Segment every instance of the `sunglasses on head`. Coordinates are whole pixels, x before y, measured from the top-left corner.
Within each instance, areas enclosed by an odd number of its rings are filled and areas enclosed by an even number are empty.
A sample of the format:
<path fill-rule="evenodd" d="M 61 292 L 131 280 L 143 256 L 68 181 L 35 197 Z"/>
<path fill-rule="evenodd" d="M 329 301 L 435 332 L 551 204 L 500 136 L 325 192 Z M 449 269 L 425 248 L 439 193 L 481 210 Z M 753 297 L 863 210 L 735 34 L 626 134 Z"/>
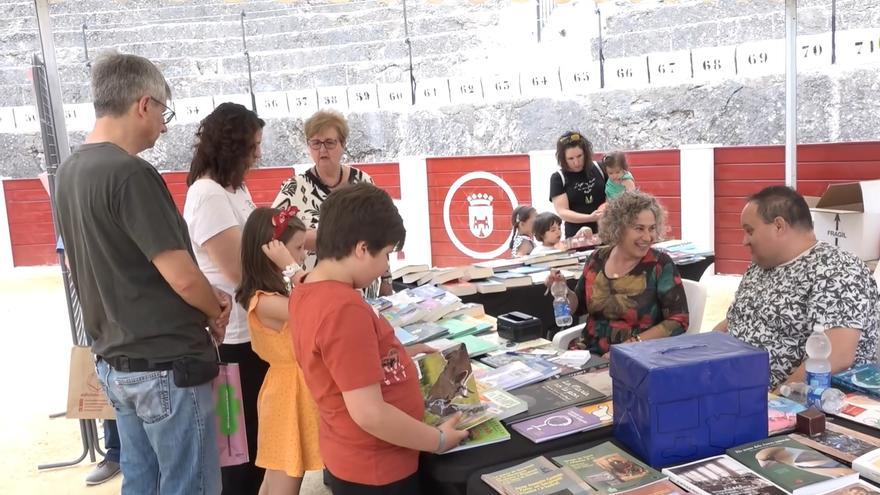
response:
<path fill-rule="evenodd" d="M 574 142 L 580 141 L 582 139 L 581 138 L 580 134 L 576 133 L 572 133 L 572 134 L 565 135 L 563 136 L 559 139 L 559 143 L 564 144 L 568 144 Z"/>

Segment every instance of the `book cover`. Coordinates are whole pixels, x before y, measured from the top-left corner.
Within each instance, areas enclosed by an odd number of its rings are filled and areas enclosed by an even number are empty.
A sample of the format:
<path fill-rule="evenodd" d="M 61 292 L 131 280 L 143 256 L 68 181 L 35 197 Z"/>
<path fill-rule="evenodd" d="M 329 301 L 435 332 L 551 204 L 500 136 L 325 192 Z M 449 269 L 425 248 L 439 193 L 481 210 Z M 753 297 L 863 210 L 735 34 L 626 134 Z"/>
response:
<path fill-rule="evenodd" d="M 487 407 L 487 412 L 498 420 L 502 420 L 526 411 L 529 407 L 524 401 L 506 391 L 500 389 L 491 388 L 481 391 L 480 398 Z"/>
<path fill-rule="evenodd" d="M 596 416 L 599 421 L 596 428 L 613 425 L 613 400 L 609 400 L 589 405 L 579 407 L 584 412 Z"/>
<path fill-rule="evenodd" d="M 477 293 L 477 289 L 475 285 L 471 283 L 467 282 L 448 282 L 441 285 L 443 289 L 448 291 L 453 294 L 460 297 L 466 296 L 473 295 Z"/>
<path fill-rule="evenodd" d="M 488 372 L 481 378 L 481 382 L 491 387 L 509 391 L 544 379 L 542 374 L 521 362 L 513 362 L 506 365 Z"/>
<path fill-rule="evenodd" d="M 851 393 L 846 395 L 844 406 L 836 415 L 870 427 L 876 429 L 880 429 L 880 400 L 875 399 L 866 395 L 859 393 Z"/>
<path fill-rule="evenodd" d="M 584 405 L 609 399 L 607 395 L 601 393 L 574 378 L 561 378 L 554 380 L 548 380 L 516 389 L 513 394 L 528 403 L 528 412 L 509 418 L 505 421 L 509 423 L 520 421 L 564 408 Z"/>
<path fill-rule="evenodd" d="M 458 412 L 462 413 L 458 429 L 468 429 L 490 418 L 480 399 L 467 352 L 463 344 L 458 344 L 442 351 L 421 355 L 416 361 L 418 369 L 420 386 L 425 402 L 425 422 L 435 426 L 442 423 Z"/>
<path fill-rule="evenodd" d="M 478 293 L 483 294 L 487 294 L 505 292 L 507 289 L 506 285 L 500 282 L 489 280 L 481 280 L 479 281 L 473 282 L 476 287 Z"/>
<path fill-rule="evenodd" d="M 505 469 L 481 475 L 481 479 L 498 493 L 504 493 L 504 484 L 517 482 L 540 475 L 544 475 L 558 470 L 560 468 L 544 457 L 538 457 Z"/>
<path fill-rule="evenodd" d="M 448 293 L 442 289 L 432 285 L 423 286 L 412 288 L 401 292 L 408 292 L 414 296 L 422 300 L 429 299 L 439 299 L 445 296 Z"/>
<path fill-rule="evenodd" d="M 510 434 L 498 419 L 492 418 L 484 422 L 473 427 L 469 431 L 469 437 L 459 444 L 458 446 L 443 453 L 444 454 L 466 450 L 502 442 L 510 439 Z"/>
<path fill-rule="evenodd" d="M 419 321 L 424 313 L 422 311 L 417 304 L 413 303 L 399 306 L 393 306 L 380 313 L 392 326 L 397 326 L 404 327 L 412 323 Z"/>
<path fill-rule="evenodd" d="M 593 372 L 573 375 L 568 375 L 576 380 L 610 397 L 612 396 L 613 388 L 609 370 L 607 367 Z"/>
<path fill-rule="evenodd" d="M 430 267 L 425 264 L 412 264 L 410 265 L 403 265 L 396 267 L 392 269 L 391 274 L 392 279 L 398 279 L 408 274 L 418 272 L 422 272 L 429 271 Z"/>
<path fill-rule="evenodd" d="M 451 338 L 473 334 L 477 332 L 477 323 L 471 320 L 464 320 L 463 317 L 458 317 L 454 318 L 448 318 L 440 320 L 437 324 L 443 327 L 447 330 L 450 337 Z"/>
<path fill-rule="evenodd" d="M 476 303 L 462 303 L 457 307 L 445 315 L 446 318 L 452 318 L 464 315 L 479 317 L 485 315 L 485 310 L 482 304 Z"/>
<path fill-rule="evenodd" d="M 750 443 L 726 450 L 728 455 L 759 475 L 794 495 L 820 493 L 835 489 L 857 480 L 859 476 L 855 471 L 789 436 L 781 436 Z"/>
<path fill-rule="evenodd" d="M 411 324 L 401 328 L 416 339 L 411 343 L 420 343 L 441 338 L 447 334 L 447 329 L 434 323 L 424 322 Z"/>
<path fill-rule="evenodd" d="M 880 488 L 862 481 L 859 481 L 830 492 L 823 495 L 880 495 Z"/>
<path fill-rule="evenodd" d="M 535 476 L 518 481 L 503 484 L 504 493 L 508 495 L 589 495 L 595 493 L 588 485 L 577 477 L 577 475 L 567 468 L 560 468 L 549 473 Z"/>
<path fill-rule="evenodd" d="M 396 338 L 405 346 L 410 345 L 416 343 L 416 337 L 411 334 L 402 328 L 398 327 L 393 327 Z"/>
<path fill-rule="evenodd" d="M 547 269 L 539 266 L 523 266 L 521 267 L 514 268 L 510 270 L 511 273 L 515 273 L 521 275 L 530 275 L 534 273 L 538 273 L 540 272 L 547 271 Z"/>
<path fill-rule="evenodd" d="M 790 436 L 799 442 L 840 460 L 851 463 L 857 458 L 875 450 L 880 446 L 880 439 L 867 435 L 858 432 L 827 421 L 825 431 L 812 437 L 808 437 L 800 434 L 794 434 Z"/>
<path fill-rule="evenodd" d="M 586 413 L 575 407 L 570 407 L 513 424 L 512 428 L 534 443 L 540 443 L 590 429 L 600 422 L 597 417 Z"/>
<path fill-rule="evenodd" d="M 465 277 L 471 280 L 477 280 L 490 278 L 494 275 L 494 271 L 491 267 L 472 265 L 464 267 Z"/>
<path fill-rule="evenodd" d="M 558 376 L 565 371 L 571 369 L 551 362 L 540 355 L 510 351 L 493 355 L 481 358 L 480 361 L 491 366 L 498 368 L 514 362 L 520 362 L 541 373 L 544 378 L 549 378 Z"/>
<path fill-rule="evenodd" d="M 666 476 L 644 464 L 609 441 L 591 448 L 571 454 L 553 457 L 553 461 L 562 466 L 568 466 L 601 495 L 615 494 L 650 484 L 666 478 Z"/>
<path fill-rule="evenodd" d="M 671 481 L 684 488 L 691 493 L 701 495 L 785 495 L 784 491 L 761 477 L 733 459 L 725 455 L 721 455 L 678 466 L 663 469 L 662 473 L 667 475 Z"/>
<path fill-rule="evenodd" d="M 795 430 L 797 413 L 806 410 L 806 406 L 782 396 L 778 396 L 768 392 L 768 415 L 769 435 L 774 435 Z"/>
<path fill-rule="evenodd" d="M 845 390 L 865 393 L 876 397 L 880 396 L 880 367 L 876 364 L 870 363 L 857 366 L 843 372 L 832 375 L 832 384 L 837 386 Z"/>
<path fill-rule="evenodd" d="M 876 450 L 855 459 L 852 463 L 852 467 L 862 476 L 875 482 L 880 482 L 880 451 Z"/>
<path fill-rule="evenodd" d="M 498 345 L 476 336 L 470 335 L 454 338 L 453 340 L 464 344 L 470 357 L 480 356 L 497 349 Z"/>
<path fill-rule="evenodd" d="M 620 492 L 621 495 L 687 495 L 688 492 L 667 480 L 661 480 L 648 485 L 623 492 Z"/>
<path fill-rule="evenodd" d="M 482 268 L 492 268 L 496 275 L 500 272 L 504 272 L 514 267 L 520 266 L 524 263 L 522 258 L 515 259 L 507 258 L 500 258 L 500 259 L 485 261 L 472 264 L 474 266 Z"/>

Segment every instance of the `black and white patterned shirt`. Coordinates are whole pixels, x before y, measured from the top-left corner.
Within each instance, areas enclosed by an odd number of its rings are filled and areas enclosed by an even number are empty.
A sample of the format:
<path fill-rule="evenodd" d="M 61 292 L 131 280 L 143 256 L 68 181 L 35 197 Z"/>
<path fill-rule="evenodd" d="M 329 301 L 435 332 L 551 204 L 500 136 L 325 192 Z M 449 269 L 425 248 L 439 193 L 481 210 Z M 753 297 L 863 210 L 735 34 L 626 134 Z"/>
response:
<path fill-rule="evenodd" d="M 290 206 L 296 207 L 299 211 L 297 215 L 307 228 L 317 229 L 319 221 L 319 210 L 324 201 L 332 191 L 319 180 L 313 166 L 302 174 L 293 176 L 282 183 L 281 188 L 272 205 L 273 208 L 282 208 Z M 373 183 L 372 177 L 358 169 L 350 167 L 349 175 L 347 183 L 352 184 L 363 182 Z"/>
<path fill-rule="evenodd" d="M 864 263 L 853 255 L 823 242 L 818 242 L 815 246 L 790 262 L 770 269 L 763 269 L 753 263 L 745 273 L 727 315 L 729 332 L 735 337 L 759 348 L 768 350 L 770 357 L 770 386 L 775 388 L 787 379 L 806 357 L 805 344 L 815 325 L 820 324 L 828 328 L 841 327 L 859 329 L 861 333 L 854 364 L 873 362 L 875 358 L 879 324 L 880 293 L 871 273 Z"/>

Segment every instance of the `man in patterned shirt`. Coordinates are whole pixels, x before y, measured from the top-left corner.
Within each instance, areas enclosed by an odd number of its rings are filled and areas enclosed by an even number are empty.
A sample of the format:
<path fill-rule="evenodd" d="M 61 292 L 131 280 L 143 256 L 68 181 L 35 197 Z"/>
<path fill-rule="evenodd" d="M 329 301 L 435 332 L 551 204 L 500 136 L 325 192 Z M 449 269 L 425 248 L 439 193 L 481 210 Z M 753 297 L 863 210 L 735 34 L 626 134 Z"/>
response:
<path fill-rule="evenodd" d="M 855 365 L 874 361 L 878 334 L 878 309 L 880 294 L 870 271 L 861 260 L 849 253 L 816 239 L 808 205 L 802 196 L 786 186 L 771 186 L 750 197 L 741 214 L 742 225 L 745 232 L 743 242 L 751 252 L 752 262 L 743 277 L 727 316 L 716 328 L 757 347 L 768 350 L 770 357 L 770 384 L 773 389 L 786 382 L 805 382 L 805 344 L 815 325 L 823 325 L 832 345 L 830 360 L 833 374 Z"/>

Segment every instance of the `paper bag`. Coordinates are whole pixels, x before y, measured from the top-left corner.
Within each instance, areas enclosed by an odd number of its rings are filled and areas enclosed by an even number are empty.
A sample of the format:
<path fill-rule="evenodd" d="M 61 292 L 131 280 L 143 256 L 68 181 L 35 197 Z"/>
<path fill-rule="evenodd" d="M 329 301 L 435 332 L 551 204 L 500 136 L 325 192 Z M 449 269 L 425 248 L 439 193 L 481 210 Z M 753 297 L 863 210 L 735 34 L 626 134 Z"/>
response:
<path fill-rule="evenodd" d="M 219 375 L 211 382 L 215 399 L 215 413 L 217 425 L 217 441 L 220 457 L 220 466 L 230 466 L 242 464 L 249 461 L 249 456 L 241 394 L 240 376 L 238 364 L 234 363 L 220 363 L 219 368 Z"/>
<path fill-rule="evenodd" d="M 115 410 L 109 402 L 97 376 L 94 358 L 89 347 L 73 346 L 71 353 L 66 417 L 74 419 L 115 419 Z"/>

